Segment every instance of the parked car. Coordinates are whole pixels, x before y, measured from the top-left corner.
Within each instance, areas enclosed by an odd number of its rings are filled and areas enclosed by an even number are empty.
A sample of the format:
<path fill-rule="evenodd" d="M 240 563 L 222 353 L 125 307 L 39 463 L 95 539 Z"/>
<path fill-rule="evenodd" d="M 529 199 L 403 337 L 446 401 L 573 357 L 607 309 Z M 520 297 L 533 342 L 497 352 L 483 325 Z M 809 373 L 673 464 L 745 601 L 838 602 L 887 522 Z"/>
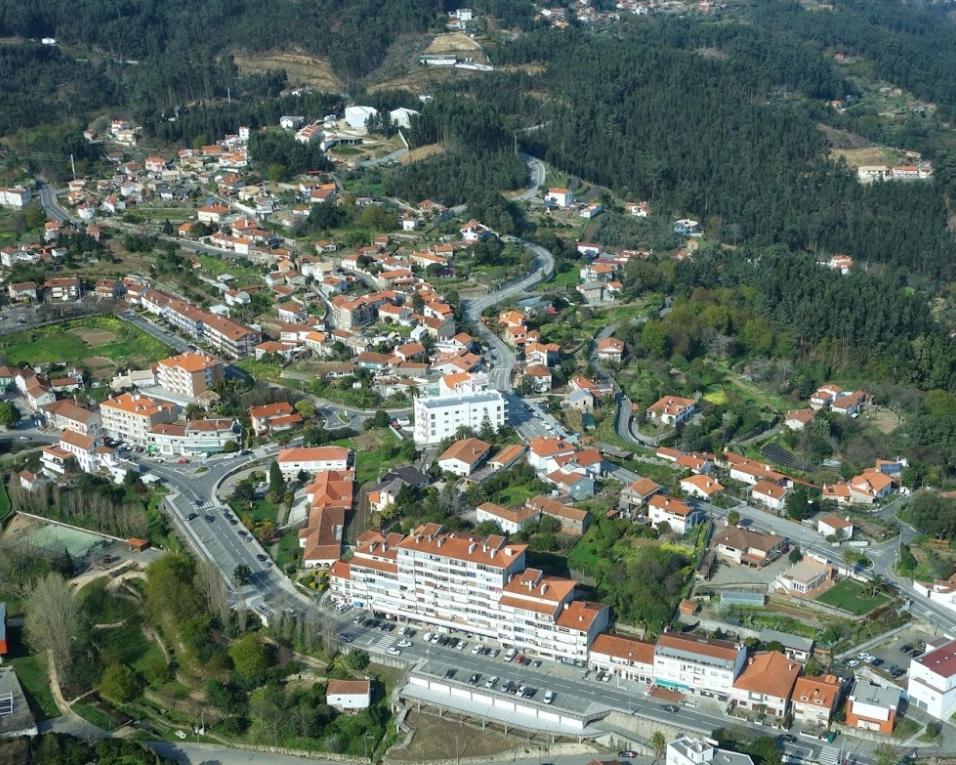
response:
<path fill-rule="evenodd" d="M 387 654 L 394 656 L 401 656 L 401 650 L 395 646 L 390 646 L 386 651 Z"/>
<path fill-rule="evenodd" d="M 670 704 L 662 707 L 662 710 L 670 714 L 674 714 L 680 711 L 677 705 Z"/>
<path fill-rule="evenodd" d="M 476 685 L 480 681 L 480 677 L 481 677 L 479 673 L 474 673 L 470 676 L 469 680 L 469 684 Z"/>
<path fill-rule="evenodd" d="M 352 642 L 353 640 L 352 636 L 346 633 L 339 633 L 337 638 L 340 642 L 348 644 Z"/>
<path fill-rule="evenodd" d="M 547 690 L 544 695 L 543 698 L 544 703 L 549 705 L 553 703 L 555 697 L 555 693 L 551 690 Z"/>
<path fill-rule="evenodd" d="M 618 752 L 618 758 L 623 759 L 632 759 L 638 756 L 636 752 L 631 750 L 622 750 Z"/>
<path fill-rule="evenodd" d="M 411 641 L 407 639 L 403 639 L 398 642 L 397 645 L 400 648 L 407 648 L 412 646 L 412 642 Z"/>
<path fill-rule="evenodd" d="M 199 517 L 198 513 L 192 512 L 186 516 L 186 521 L 190 521 L 194 520 Z"/>
<path fill-rule="evenodd" d="M 498 681 L 498 677 L 493 675 L 486 680 L 485 685 L 486 689 L 493 689 Z"/>

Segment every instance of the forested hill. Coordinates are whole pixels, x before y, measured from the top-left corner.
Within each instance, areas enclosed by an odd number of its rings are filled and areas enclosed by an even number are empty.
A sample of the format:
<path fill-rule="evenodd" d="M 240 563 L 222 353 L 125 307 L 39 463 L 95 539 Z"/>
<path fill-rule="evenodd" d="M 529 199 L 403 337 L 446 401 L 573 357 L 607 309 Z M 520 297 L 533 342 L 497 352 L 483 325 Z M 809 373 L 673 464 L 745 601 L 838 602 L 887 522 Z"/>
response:
<path fill-rule="evenodd" d="M 82 44 L 119 59 L 140 61 L 163 60 L 163 67 L 175 67 L 178 59 L 183 66 L 200 67 L 198 77 L 213 70 L 208 65 L 214 55 L 235 47 L 249 50 L 296 49 L 328 56 L 335 71 L 346 77 L 367 73 L 381 61 L 387 47 L 398 33 L 426 30 L 443 10 L 442 0 L 272 0 L 266 4 L 257 0 L 29 0 L 0 0 L 0 36 L 17 35 L 30 38 L 52 36 L 65 43 Z M 163 97 L 163 79 L 157 79 L 156 97 Z M 157 78 L 162 78 L 164 71 L 155 71 Z"/>

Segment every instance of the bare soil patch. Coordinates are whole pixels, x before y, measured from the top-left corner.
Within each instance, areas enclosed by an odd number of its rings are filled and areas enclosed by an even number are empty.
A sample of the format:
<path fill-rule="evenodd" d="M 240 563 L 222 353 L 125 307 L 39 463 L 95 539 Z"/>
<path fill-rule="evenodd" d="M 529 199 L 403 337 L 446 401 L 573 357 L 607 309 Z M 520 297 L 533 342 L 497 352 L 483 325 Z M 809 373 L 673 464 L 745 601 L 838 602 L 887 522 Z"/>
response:
<path fill-rule="evenodd" d="M 270 70 L 285 70 L 288 77 L 288 85 L 293 86 L 300 85 L 312 87 L 327 92 L 344 92 L 345 86 L 335 74 L 327 60 L 318 57 L 298 53 L 273 51 L 264 53 L 250 54 L 234 52 L 233 58 L 241 74 L 263 72 Z"/>
<path fill-rule="evenodd" d="M 87 328 L 79 327 L 71 330 L 71 334 L 74 334 L 87 344 L 94 348 L 98 346 L 114 342 L 117 338 L 116 334 L 108 330 L 96 328 Z"/>
<path fill-rule="evenodd" d="M 425 50 L 426 54 L 433 55 L 453 53 L 459 53 L 473 59 L 478 63 L 487 63 L 487 57 L 479 44 L 465 34 L 458 32 L 437 35 Z"/>
<path fill-rule="evenodd" d="M 396 749 L 389 753 L 389 760 L 407 761 L 450 759 L 457 755 L 461 757 L 485 757 L 514 749 L 522 743 L 516 739 L 488 730 L 482 731 L 428 714 L 412 712 L 408 716 L 407 721 L 416 732 L 409 747 L 405 749 Z"/>
<path fill-rule="evenodd" d="M 403 164 L 410 164 L 424 160 L 437 155 L 441 154 L 445 151 L 445 147 L 441 144 L 429 144 L 411 150 L 399 160 Z"/>

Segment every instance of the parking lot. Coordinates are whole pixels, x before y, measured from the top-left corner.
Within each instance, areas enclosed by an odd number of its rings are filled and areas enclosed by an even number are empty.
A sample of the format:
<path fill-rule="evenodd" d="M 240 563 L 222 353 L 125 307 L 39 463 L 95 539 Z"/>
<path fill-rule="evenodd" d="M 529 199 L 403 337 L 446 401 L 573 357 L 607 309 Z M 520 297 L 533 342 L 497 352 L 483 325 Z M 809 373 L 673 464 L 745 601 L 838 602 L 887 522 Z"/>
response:
<path fill-rule="evenodd" d="M 934 639 L 933 635 L 914 627 L 904 631 L 889 640 L 846 660 L 843 664 L 850 669 L 857 670 L 865 666 L 872 672 L 900 684 L 905 684 L 910 662 L 924 653 L 927 642 Z"/>

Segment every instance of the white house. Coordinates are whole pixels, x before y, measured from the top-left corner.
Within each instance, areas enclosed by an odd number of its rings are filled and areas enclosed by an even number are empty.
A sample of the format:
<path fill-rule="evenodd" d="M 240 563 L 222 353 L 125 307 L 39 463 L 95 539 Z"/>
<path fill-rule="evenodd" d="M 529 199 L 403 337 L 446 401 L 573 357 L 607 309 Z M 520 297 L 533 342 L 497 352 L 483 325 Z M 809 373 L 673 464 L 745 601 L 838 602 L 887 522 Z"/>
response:
<path fill-rule="evenodd" d="M 651 525 L 657 528 L 663 521 L 667 523 L 672 531 L 678 534 L 684 534 L 688 530 L 698 525 L 700 517 L 699 513 L 687 504 L 677 499 L 661 494 L 656 494 L 647 501 L 648 511 L 648 518 Z"/>
<path fill-rule="evenodd" d="M 720 749 L 713 740 L 701 738 L 697 740 L 685 735 L 679 737 L 667 745 L 665 760 L 665 765 L 707 765 L 719 763 L 721 765 L 753 765 L 753 759 L 748 755 L 724 749 Z"/>
<path fill-rule="evenodd" d="M 333 679 L 328 681 L 326 689 L 326 701 L 328 705 L 342 712 L 353 712 L 369 708 L 371 701 L 371 685 L 369 680 L 343 680 Z"/>
<path fill-rule="evenodd" d="M 540 517 L 539 511 L 533 507 L 525 506 L 516 509 L 504 507 L 490 502 L 486 502 L 476 508 L 476 522 L 490 521 L 498 524 L 499 528 L 506 534 L 516 534 L 530 522 Z"/>
<path fill-rule="evenodd" d="M 751 491 L 751 499 L 767 508 L 778 511 L 783 510 L 785 506 L 785 500 L 787 492 L 786 488 L 770 481 L 764 480 L 759 480 L 753 487 Z"/>
<path fill-rule="evenodd" d="M 910 661 L 907 691 L 910 702 L 937 719 L 944 721 L 949 720 L 956 711 L 956 640 L 948 640 L 944 639 L 933 644 L 924 655 Z"/>
<path fill-rule="evenodd" d="M 345 108 L 345 120 L 349 127 L 358 132 L 363 133 L 367 132 L 367 122 L 369 118 L 378 115 L 378 110 L 370 106 L 350 106 Z"/>
<path fill-rule="evenodd" d="M 565 208 L 571 205 L 573 201 L 573 197 L 572 193 L 569 189 L 562 187 L 551 187 L 545 195 L 545 202 L 550 202 L 561 208 Z"/>
<path fill-rule="evenodd" d="M 438 464 L 441 469 L 458 476 L 465 477 L 470 475 L 490 452 L 491 445 L 477 438 L 466 438 L 452 444 L 438 459 Z"/>
<path fill-rule="evenodd" d="M 349 469 L 352 459 L 352 452 L 348 447 L 325 446 L 321 447 L 294 447 L 281 450 L 278 455 L 277 462 L 284 478 L 288 480 L 297 476 L 300 471 L 312 474 L 322 471 L 344 471 Z"/>
<path fill-rule="evenodd" d="M 826 538 L 835 537 L 840 540 L 844 540 L 852 538 L 854 530 L 854 524 L 847 518 L 842 517 L 836 514 L 829 514 L 818 519 L 817 524 L 817 531 Z"/>

